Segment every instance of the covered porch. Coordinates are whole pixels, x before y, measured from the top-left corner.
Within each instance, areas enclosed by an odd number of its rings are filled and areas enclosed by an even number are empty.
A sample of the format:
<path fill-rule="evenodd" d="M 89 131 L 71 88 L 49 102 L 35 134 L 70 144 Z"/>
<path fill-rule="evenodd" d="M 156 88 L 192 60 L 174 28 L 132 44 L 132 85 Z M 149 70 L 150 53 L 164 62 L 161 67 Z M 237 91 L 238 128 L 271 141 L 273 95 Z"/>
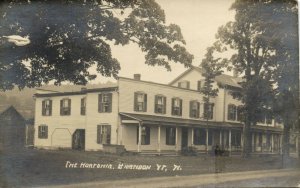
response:
<path fill-rule="evenodd" d="M 205 121 L 179 118 L 148 115 L 140 114 L 120 113 L 121 123 L 121 142 L 128 151 L 161 153 L 168 152 L 175 152 L 177 153 L 192 147 L 200 153 L 208 153 L 213 152 L 215 146 L 217 145 L 222 149 L 228 151 L 229 153 L 241 151 L 243 147 L 242 124 L 238 123 L 218 122 Z M 279 151 L 279 136 L 273 132 L 256 129 L 252 129 L 251 134 L 255 136 L 252 140 L 252 152 L 272 152 Z M 255 135 L 262 135 L 256 137 Z"/>

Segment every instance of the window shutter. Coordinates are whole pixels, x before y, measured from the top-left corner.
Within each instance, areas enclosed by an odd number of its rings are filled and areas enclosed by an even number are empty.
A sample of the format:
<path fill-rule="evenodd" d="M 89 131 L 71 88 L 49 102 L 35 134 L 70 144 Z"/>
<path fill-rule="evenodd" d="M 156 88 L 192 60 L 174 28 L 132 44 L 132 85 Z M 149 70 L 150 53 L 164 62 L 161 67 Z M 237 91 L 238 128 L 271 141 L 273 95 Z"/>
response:
<path fill-rule="evenodd" d="M 134 94 L 134 111 L 138 111 L 137 101 L 138 95 L 138 94 L 136 91 Z"/>
<path fill-rule="evenodd" d="M 190 83 L 191 82 L 187 81 L 187 89 L 190 89 Z"/>
<path fill-rule="evenodd" d="M 46 105 L 45 107 L 45 101 L 42 101 L 42 114 L 43 116 L 46 115 L 46 107 L 45 109 Z"/>
<path fill-rule="evenodd" d="M 199 118 L 200 110 L 200 104 L 201 103 L 197 102 L 197 118 Z"/>
<path fill-rule="evenodd" d="M 157 113 L 158 111 L 157 107 L 158 109 L 158 107 L 157 103 L 158 105 L 158 97 L 159 96 L 155 95 L 154 106 L 154 112 Z"/>
<path fill-rule="evenodd" d="M 63 100 L 60 100 L 60 115 L 63 115 L 63 108 L 62 110 L 63 106 Z"/>
<path fill-rule="evenodd" d="M 143 112 L 146 112 L 147 110 L 147 94 L 144 94 L 144 107 Z"/>
<path fill-rule="evenodd" d="M 50 100 L 49 103 L 49 114 L 51 117 L 52 113 L 52 100 Z"/>
<path fill-rule="evenodd" d="M 107 139 L 106 143 L 109 144 L 111 144 L 111 126 L 109 125 L 107 125 Z"/>
<path fill-rule="evenodd" d="M 178 82 L 178 87 L 181 88 L 181 82 Z"/>
<path fill-rule="evenodd" d="M 48 139 L 48 126 L 45 126 L 45 131 L 46 133 L 45 138 Z"/>
<path fill-rule="evenodd" d="M 101 132 L 101 127 L 99 124 L 97 127 L 97 143 L 100 144 L 101 142 L 101 135 L 102 137 Z"/>
<path fill-rule="evenodd" d="M 176 99 L 172 98 L 172 102 L 171 109 L 172 107 L 171 112 L 173 116 L 174 114 L 174 106 L 175 100 Z"/>
<path fill-rule="evenodd" d="M 71 99 L 68 99 L 68 115 L 71 115 Z"/>
<path fill-rule="evenodd" d="M 38 138 L 41 138 L 41 126 L 38 126 Z"/>
<path fill-rule="evenodd" d="M 212 102 L 210 105 L 211 112 L 210 110 L 210 119 L 213 119 L 214 109 L 214 104 Z"/>
<path fill-rule="evenodd" d="M 99 94 L 98 97 L 98 112 L 103 112 L 102 99 L 102 94 Z"/>
<path fill-rule="evenodd" d="M 227 115 L 227 119 L 230 120 L 231 120 L 230 115 L 231 109 L 231 105 L 228 105 Z"/>
<path fill-rule="evenodd" d="M 182 99 L 180 99 L 180 115 L 182 115 Z"/>
<path fill-rule="evenodd" d="M 108 112 L 112 112 L 112 93 L 108 93 L 109 103 L 109 108 Z"/>
<path fill-rule="evenodd" d="M 167 107 L 166 101 L 166 97 L 163 97 L 163 103 L 164 105 L 163 110 L 163 114 L 166 114 L 166 105 Z"/>
<path fill-rule="evenodd" d="M 201 89 L 201 81 L 198 81 L 197 84 L 197 90 L 200 91 Z"/>
<path fill-rule="evenodd" d="M 192 110 L 193 102 L 194 101 L 190 101 L 190 105 L 189 108 L 190 106 L 189 111 L 190 117 L 193 117 L 192 111 L 193 109 Z"/>

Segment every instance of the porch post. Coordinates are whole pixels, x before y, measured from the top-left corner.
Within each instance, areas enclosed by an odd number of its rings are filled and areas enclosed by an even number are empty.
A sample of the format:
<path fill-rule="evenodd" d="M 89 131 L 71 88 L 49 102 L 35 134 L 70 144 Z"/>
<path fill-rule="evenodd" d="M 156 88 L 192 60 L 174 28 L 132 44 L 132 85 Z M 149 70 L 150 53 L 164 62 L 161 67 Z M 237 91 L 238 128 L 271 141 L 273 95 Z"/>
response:
<path fill-rule="evenodd" d="M 139 128 L 138 135 L 139 133 L 138 138 L 138 152 L 142 151 L 141 150 L 141 140 L 142 126 L 140 121 L 139 124 Z"/>
<path fill-rule="evenodd" d="M 229 153 L 231 156 L 231 129 L 229 129 L 229 141 L 228 139 L 229 147 Z"/>
<path fill-rule="evenodd" d="M 206 152 L 208 152 L 208 129 L 206 129 Z"/>
<path fill-rule="evenodd" d="M 178 151 L 179 150 L 178 145 L 178 127 L 176 127 L 176 129 L 175 134 L 176 132 L 175 137 L 175 150 Z"/>
<path fill-rule="evenodd" d="M 191 146 L 195 145 L 194 144 L 194 128 L 192 126 L 192 130 L 191 141 Z"/>
<path fill-rule="evenodd" d="M 219 143 L 221 149 L 222 147 L 222 130 L 220 130 L 220 134 Z"/>
<path fill-rule="evenodd" d="M 160 142 L 161 138 L 161 125 L 159 125 L 158 128 L 158 152 L 161 152 L 161 146 Z"/>
<path fill-rule="evenodd" d="M 273 154 L 274 150 L 274 136 L 271 132 L 271 151 Z"/>

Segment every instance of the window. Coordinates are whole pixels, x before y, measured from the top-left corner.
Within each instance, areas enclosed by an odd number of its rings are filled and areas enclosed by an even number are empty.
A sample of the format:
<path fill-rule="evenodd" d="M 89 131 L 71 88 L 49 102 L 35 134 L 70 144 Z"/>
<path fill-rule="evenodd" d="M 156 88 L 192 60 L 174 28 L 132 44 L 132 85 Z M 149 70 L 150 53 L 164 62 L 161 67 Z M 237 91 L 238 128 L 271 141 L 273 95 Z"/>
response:
<path fill-rule="evenodd" d="M 135 92 L 134 95 L 134 111 L 142 112 L 146 112 L 147 110 L 147 94 L 140 92 Z"/>
<path fill-rule="evenodd" d="M 97 143 L 100 144 L 110 144 L 111 142 L 111 125 L 98 125 L 97 128 Z"/>
<path fill-rule="evenodd" d="M 41 139 L 47 139 L 48 137 L 48 126 L 46 125 L 42 125 L 38 126 L 38 138 Z"/>
<path fill-rule="evenodd" d="M 165 114 L 166 112 L 166 97 L 158 95 L 156 95 L 155 98 L 155 113 Z"/>
<path fill-rule="evenodd" d="M 51 116 L 52 114 L 52 100 L 47 99 L 47 100 L 42 101 L 42 115 L 45 116 Z"/>
<path fill-rule="evenodd" d="M 199 115 L 200 103 L 196 101 L 190 101 L 190 117 L 193 118 L 199 118 Z"/>
<path fill-rule="evenodd" d="M 270 124 L 268 125 L 272 124 L 272 114 L 271 113 L 267 113 L 266 116 L 266 124 Z"/>
<path fill-rule="evenodd" d="M 150 143 L 150 127 L 146 126 L 142 126 L 141 129 L 142 127 L 141 132 L 141 145 L 149 145 Z M 137 126 L 137 143 L 138 145 L 139 135 L 139 126 Z"/>
<path fill-rule="evenodd" d="M 200 80 L 198 81 L 197 82 L 197 90 L 200 91 L 201 91 L 202 85 L 202 81 Z"/>
<path fill-rule="evenodd" d="M 195 128 L 194 131 L 194 142 L 193 140 L 194 145 L 206 145 L 206 130 L 204 129 L 199 128 Z"/>
<path fill-rule="evenodd" d="M 259 133 L 258 136 L 258 147 L 261 147 L 262 145 L 262 133 Z"/>
<path fill-rule="evenodd" d="M 103 93 L 98 95 L 98 112 L 103 113 L 108 113 L 112 112 L 112 93 Z"/>
<path fill-rule="evenodd" d="M 230 120 L 235 121 L 236 119 L 236 113 L 237 109 L 236 111 L 236 106 L 232 104 L 229 104 L 228 106 L 227 119 Z"/>
<path fill-rule="evenodd" d="M 208 104 L 204 104 L 204 111 L 203 115 L 205 119 L 213 119 L 213 112 L 214 104 L 212 103 Z"/>
<path fill-rule="evenodd" d="M 181 116 L 182 114 L 182 100 L 178 98 L 173 98 L 172 101 L 172 115 Z"/>
<path fill-rule="evenodd" d="M 237 121 L 241 121 L 239 122 L 243 121 L 243 107 L 242 106 L 238 106 L 237 109 Z"/>
<path fill-rule="evenodd" d="M 64 116 L 65 115 L 70 115 L 71 113 L 71 99 L 62 99 L 60 102 L 60 115 Z"/>
<path fill-rule="evenodd" d="M 233 130 L 232 129 L 231 136 L 231 142 L 232 146 L 236 146 L 237 147 L 241 146 L 241 131 Z"/>
<path fill-rule="evenodd" d="M 85 97 L 81 99 L 81 105 L 80 114 L 82 115 L 86 115 L 86 97 Z"/>
<path fill-rule="evenodd" d="M 190 87 L 190 82 L 188 81 L 180 81 L 182 82 L 178 82 L 178 87 L 180 88 L 184 88 L 189 89 Z"/>
<path fill-rule="evenodd" d="M 166 130 L 166 145 L 175 145 L 176 133 L 176 128 L 174 127 L 167 127 Z"/>
<path fill-rule="evenodd" d="M 258 112 L 256 116 L 257 118 L 257 122 L 263 124 L 265 123 L 265 113 L 261 112 L 259 114 Z"/>

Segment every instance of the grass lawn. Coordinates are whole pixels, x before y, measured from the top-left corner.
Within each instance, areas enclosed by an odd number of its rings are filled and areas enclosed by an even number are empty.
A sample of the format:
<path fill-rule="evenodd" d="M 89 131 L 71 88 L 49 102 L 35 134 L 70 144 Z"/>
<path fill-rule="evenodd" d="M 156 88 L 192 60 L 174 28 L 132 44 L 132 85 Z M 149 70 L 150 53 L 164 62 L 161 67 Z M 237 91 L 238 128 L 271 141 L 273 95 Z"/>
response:
<path fill-rule="evenodd" d="M 266 156 L 262 157 L 256 156 L 246 159 L 237 156 L 227 157 L 220 157 L 216 162 L 216 158 L 211 156 L 176 156 L 172 157 L 164 156 L 149 156 L 127 155 L 121 156 L 109 154 L 105 154 L 100 152 L 89 152 L 65 150 L 58 151 L 53 150 L 19 149 L 17 150 L 8 150 L 0 152 L 0 187 L 25 187 L 68 184 L 84 182 L 107 180 L 115 180 L 144 177 L 167 176 L 178 176 L 211 173 L 215 173 L 215 166 L 221 164 L 223 172 L 241 171 L 271 169 L 281 168 L 281 160 L 280 156 Z M 80 168 L 81 162 L 91 164 L 110 164 L 114 169 L 100 168 Z M 124 169 L 125 165 L 151 165 L 150 170 Z M 299 167 L 299 160 L 289 160 L 289 167 Z M 66 161 L 73 163 L 77 163 L 77 168 L 66 168 Z M 157 165 L 167 165 L 163 170 L 157 170 Z M 123 169 L 118 169 L 119 164 L 123 164 Z M 173 172 L 174 165 L 179 167 Z M 127 166 L 128 169 L 133 166 Z"/>

